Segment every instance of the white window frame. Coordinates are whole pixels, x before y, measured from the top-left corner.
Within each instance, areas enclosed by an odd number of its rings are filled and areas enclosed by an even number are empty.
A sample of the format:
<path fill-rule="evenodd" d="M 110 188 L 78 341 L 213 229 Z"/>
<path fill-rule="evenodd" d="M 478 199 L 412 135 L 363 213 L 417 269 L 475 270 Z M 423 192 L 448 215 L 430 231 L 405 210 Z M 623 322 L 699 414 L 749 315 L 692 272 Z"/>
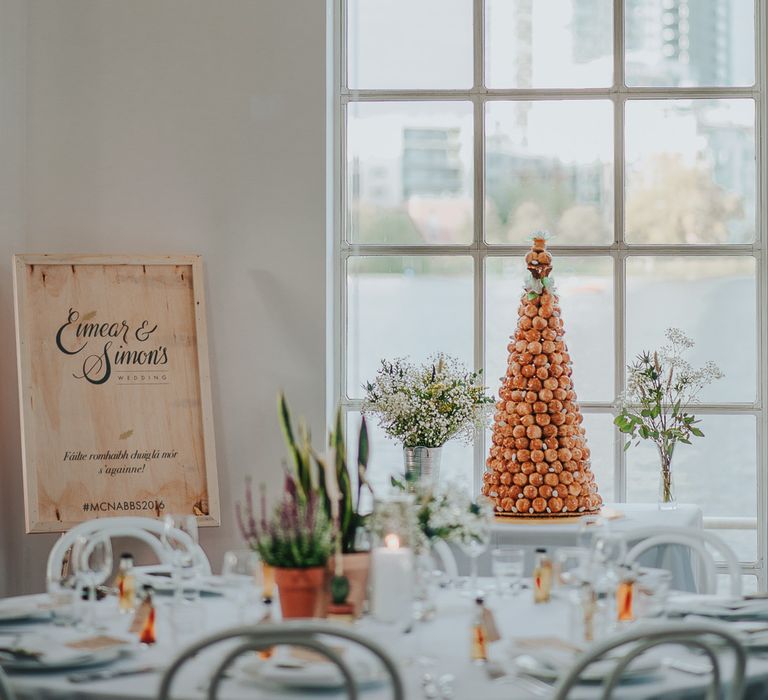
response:
<path fill-rule="evenodd" d="M 705 518 L 705 527 L 715 529 L 757 529 L 757 561 L 742 562 L 743 573 L 757 576 L 761 591 L 766 589 L 765 563 L 768 559 L 768 413 L 765 409 L 768 392 L 768 260 L 765 249 L 768 242 L 768 0 L 755 0 L 755 87 L 697 88 L 641 88 L 624 86 L 624 0 L 613 0 L 614 80 L 612 87 L 580 89 L 489 89 L 485 87 L 485 0 L 473 0 L 473 88 L 460 90 L 352 90 L 347 87 L 346 54 L 346 0 L 328 0 L 328 147 L 327 186 L 329 267 L 328 304 L 328 357 L 327 408 L 330 416 L 337 404 L 347 412 L 359 411 L 361 402 L 346 395 L 347 260 L 354 256 L 400 255 L 469 256 L 474 263 L 474 362 L 476 370 L 485 366 L 485 262 L 488 257 L 526 254 L 527 245 L 488 245 L 484 240 L 484 189 L 485 103 L 496 100 L 610 100 L 614 107 L 614 241 L 600 246 L 550 246 L 558 255 L 611 256 L 614 268 L 615 387 L 618 392 L 624 386 L 626 337 L 626 258 L 638 255 L 671 256 L 743 256 L 755 259 L 757 324 L 757 391 L 754 403 L 698 404 L 697 414 L 755 415 L 757 423 L 757 518 L 727 517 Z M 730 98 L 755 99 L 755 135 L 758 158 L 756 241 L 752 244 L 662 245 L 627 244 L 624 239 L 624 107 L 627 99 Z M 346 105 L 358 102 L 407 101 L 453 101 L 471 102 L 474 110 L 474 219 L 473 242 L 468 245 L 362 245 L 346 241 Z M 627 492 L 624 437 L 616 431 L 614 500 L 625 501 Z M 486 454 L 485 440 L 478 440 L 474 452 L 474 488 L 479 493 Z M 617 402 L 579 402 L 585 413 L 617 413 Z"/>

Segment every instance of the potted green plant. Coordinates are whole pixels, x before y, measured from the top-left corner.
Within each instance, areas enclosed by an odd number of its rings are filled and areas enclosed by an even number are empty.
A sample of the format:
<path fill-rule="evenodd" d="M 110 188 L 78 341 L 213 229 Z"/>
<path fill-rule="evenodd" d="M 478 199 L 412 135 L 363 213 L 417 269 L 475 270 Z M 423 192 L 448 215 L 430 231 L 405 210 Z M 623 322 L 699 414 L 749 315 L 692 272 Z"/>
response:
<path fill-rule="evenodd" d="M 327 562 L 333 550 L 333 530 L 316 493 L 312 491 L 302 496 L 293 475 L 287 474 L 282 498 L 273 511 L 271 518 L 267 517 L 266 499 L 263 486 L 261 496 L 261 514 L 258 522 L 254 512 L 250 479 L 246 484 L 246 515 L 245 519 L 238 503 L 236 508 L 237 520 L 241 533 L 252 549 L 259 553 L 263 561 L 274 568 L 276 582 L 278 589 L 283 618 L 305 618 L 322 616 L 325 602 L 323 593 Z"/>
<path fill-rule="evenodd" d="M 293 469 L 300 492 L 304 498 L 316 491 L 328 519 L 333 524 L 335 535 L 335 553 L 330 584 L 330 593 L 334 603 L 348 602 L 356 615 L 360 614 L 365 598 L 370 565 L 370 552 L 365 550 L 361 540 L 370 514 L 362 512 L 362 495 L 365 488 L 372 493 L 367 477 L 367 467 L 369 459 L 369 443 L 366 421 L 362 420 L 358 434 L 354 484 L 351 465 L 348 464 L 342 412 L 337 410 L 333 429 L 329 432 L 328 451 L 323 457 L 313 450 L 309 433 L 303 423 L 299 424 L 298 431 L 294 432 L 291 415 L 283 394 L 279 398 L 279 415 L 286 443 L 293 460 Z"/>

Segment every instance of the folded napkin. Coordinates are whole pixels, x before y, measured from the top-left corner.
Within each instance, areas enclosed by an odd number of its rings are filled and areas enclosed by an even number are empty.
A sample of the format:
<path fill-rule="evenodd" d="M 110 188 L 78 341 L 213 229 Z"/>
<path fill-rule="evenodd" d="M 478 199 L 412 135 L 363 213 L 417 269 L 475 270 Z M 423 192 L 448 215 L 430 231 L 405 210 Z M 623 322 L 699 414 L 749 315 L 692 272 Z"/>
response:
<path fill-rule="evenodd" d="M 673 616 L 697 615 L 702 617 L 715 618 L 725 620 L 768 620 L 768 599 L 759 599 L 727 598 L 708 595 L 676 595 L 671 597 L 667 605 L 667 613 Z"/>

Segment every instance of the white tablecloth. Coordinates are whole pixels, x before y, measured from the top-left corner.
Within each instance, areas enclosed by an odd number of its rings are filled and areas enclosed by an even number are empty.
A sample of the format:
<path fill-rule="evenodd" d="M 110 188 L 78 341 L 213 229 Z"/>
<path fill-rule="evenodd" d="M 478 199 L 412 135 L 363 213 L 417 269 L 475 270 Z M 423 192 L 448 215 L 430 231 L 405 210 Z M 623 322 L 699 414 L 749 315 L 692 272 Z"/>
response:
<path fill-rule="evenodd" d="M 400 663 L 407 685 L 409 699 L 422 699 L 421 681 L 425 668 L 413 660 L 425 656 L 435 657 L 428 671 L 435 676 L 450 673 L 455 677 L 454 696 L 456 700 L 514 700 L 533 696 L 526 688 L 512 677 L 503 683 L 490 681 L 485 668 L 469 662 L 470 623 L 473 603 L 454 591 L 443 591 L 437 596 L 438 614 L 433 621 L 416 624 L 412 633 L 404 635 L 367 619 L 356 624 L 357 630 L 382 642 Z M 120 700 L 144 700 L 155 697 L 159 682 L 159 673 L 81 684 L 70 683 L 62 672 L 11 675 L 12 686 L 21 700 L 103 699 Z M 504 639 L 492 645 L 491 656 L 510 669 L 514 637 L 561 636 L 568 635 L 569 605 L 559 599 L 547 605 L 533 605 L 528 592 L 513 598 L 489 597 L 489 606 L 494 610 Z M 205 599 L 202 606 L 204 613 L 197 632 L 174 637 L 168 622 L 170 606 L 164 605 L 159 608 L 158 645 L 113 665 L 129 667 L 151 663 L 168 663 L 179 648 L 200 635 L 241 622 L 234 607 L 228 601 Z M 706 678 L 664 668 L 652 681 L 622 685 L 618 697 L 628 700 L 644 698 L 703 698 Z M 311 693 L 268 690 L 239 678 L 224 682 L 221 698 L 261 700 L 280 698 L 287 700 L 310 700 L 321 696 Z M 202 656 L 189 665 L 179 679 L 174 698 L 202 698 L 200 686 L 213 665 L 213 658 Z M 768 697 L 768 658 L 754 656 L 749 659 L 750 698 Z M 379 686 L 363 693 L 364 700 L 385 700 L 391 697 L 389 689 Z M 585 700 L 599 697 L 597 686 L 584 685 L 572 696 L 577 700 Z M 669 651 L 680 658 L 702 664 L 701 659 L 683 652 Z M 342 693 L 324 693 L 321 697 L 340 698 Z M 36 628 L 57 632 L 53 627 L 37 624 Z"/>
<path fill-rule="evenodd" d="M 515 545 L 527 549 L 526 566 L 528 575 L 532 571 L 535 547 L 546 547 L 551 551 L 559 547 L 579 545 L 580 519 L 522 521 L 518 519 L 508 519 L 498 518 L 493 526 L 491 547 L 502 545 Z M 625 536 L 629 544 L 634 544 L 633 531 L 648 527 L 687 527 L 702 528 L 704 515 L 698 505 L 680 504 L 676 510 L 659 510 L 657 504 L 622 503 L 618 504 L 606 504 L 605 509 L 622 513 L 624 517 L 609 521 L 609 527 Z M 657 548 L 647 553 L 640 561 L 644 565 L 671 570 L 673 577 L 673 587 L 678 590 L 696 592 L 696 568 L 692 563 L 690 553 L 686 548 L 674 545 Z M 479 558 L 479 571 L 481 575 L 491 575 L 491 564 L 490 551 Z M 467 573 L 469 569 L 468 560 L 458 547 L 452 547 L 461 573 Z"/>

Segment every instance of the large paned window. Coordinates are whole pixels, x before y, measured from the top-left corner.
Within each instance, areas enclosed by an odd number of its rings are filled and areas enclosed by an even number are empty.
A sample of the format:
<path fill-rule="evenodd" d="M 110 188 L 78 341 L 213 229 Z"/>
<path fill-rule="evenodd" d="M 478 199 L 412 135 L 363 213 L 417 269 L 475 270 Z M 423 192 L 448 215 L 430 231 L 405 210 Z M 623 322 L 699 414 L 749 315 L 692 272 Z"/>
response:
<path fill-rule="evenodd" d="M 765 587 L 767 431 L 766 170 L 766 2 L 759 0 L 336 0 L 334 87 L 334 348 L 333 399 L 344 407 L 350 430 L 358 423 L 363 383 L 374 376 L 380 359 L 407 356 L 419 361 L 440 350 L 482 370 L 494 395 L 506 365 L 508 336 L 514 331 L 529 236 L 533 230 L 548 228 L 574 375 L 601 492 L 608 501 L 657 501 L 658 459 L 650 446 L 623 452 L 624 441 L 613 425 L 627 365 L 640 350 L 663 345 L 665 328 L 676 325 L 697 341 L 693 361 L 715 360 L 727 376 L 704 390 L 698 410 L 706 437 L 678 450 L 675 466 L 679 499 L 703 506 L 706 527 L 715 529 L 737 550 L 749 585 Z M 450 442 L 443 454 L 443 475 L 478 491 L 488 446 L 487 434 L 470 446 Z M 373 429 L 374 482 L 383 485 L 403 466 L 400 447 Z"/>

